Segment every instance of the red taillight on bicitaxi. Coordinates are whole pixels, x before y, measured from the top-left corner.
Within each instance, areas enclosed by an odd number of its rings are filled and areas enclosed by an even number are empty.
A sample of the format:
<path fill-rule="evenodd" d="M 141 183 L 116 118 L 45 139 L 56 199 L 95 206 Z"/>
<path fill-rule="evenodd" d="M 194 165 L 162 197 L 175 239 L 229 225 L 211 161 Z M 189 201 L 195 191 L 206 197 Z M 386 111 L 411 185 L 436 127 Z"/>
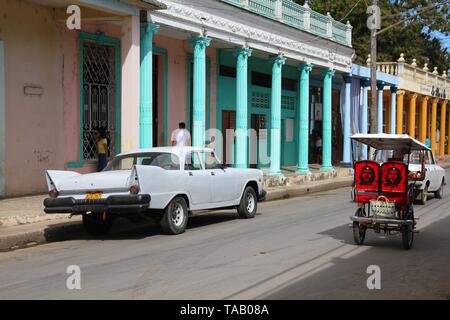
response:
<path fill-rule="evenodd" d="M 138 194 L 139 190 L 138 186 L 136 185 L 132 185 L 129 190 L 130 190 L 130 193 L 133 194 Z"/>
<path fill-rule="evenodd" d="M 59 194 L 59 192 L 55 189 L 51 189 L 53 190 L 49 191 L 49 196 L 52 198 L 56 198 Z"/>

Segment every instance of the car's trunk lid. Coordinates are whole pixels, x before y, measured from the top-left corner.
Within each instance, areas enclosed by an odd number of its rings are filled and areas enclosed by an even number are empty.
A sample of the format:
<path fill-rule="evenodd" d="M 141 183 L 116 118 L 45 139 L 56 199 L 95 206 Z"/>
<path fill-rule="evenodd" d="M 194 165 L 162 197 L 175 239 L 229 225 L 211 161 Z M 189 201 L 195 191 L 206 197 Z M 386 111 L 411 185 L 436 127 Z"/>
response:
<path fill-rule="evenodd" d="M 113 192 L 120 192 L 127 191 L 128 189 L 131 170 L 119 170 L 115 171 L 106 171 L 86 174 L 65 178 L 55 181 L 53 177 L 51 177 L 57 188 L 60 193 L 75 193 L 88 191 Z"/>

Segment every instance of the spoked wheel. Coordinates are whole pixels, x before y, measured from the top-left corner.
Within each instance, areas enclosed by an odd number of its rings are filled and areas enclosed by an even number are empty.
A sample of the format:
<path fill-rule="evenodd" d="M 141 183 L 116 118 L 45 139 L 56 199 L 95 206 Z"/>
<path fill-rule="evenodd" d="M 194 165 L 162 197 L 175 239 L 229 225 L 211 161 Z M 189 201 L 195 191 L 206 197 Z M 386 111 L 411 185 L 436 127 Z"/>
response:
<path fill-rule="evenodd" d="M 362 245 L 364 242 L 367 228 L 355 220 L 353 223 L 353 237 L 355 244 L 360 245 Z M 363 208 L 359 208 L 354 215 L 360 217 L 364 216 L 364 210 Z"/>
<path fill-rule="evenodd" d="M 428 195 L 428 186 L 425 186 L 423 190 L 420 193 L 420 204 L 425 205 L 427 201 Z"/>
<path fill-rule="evenodd" d="M 402 236 L 402 243 L 403 247 L 405 250 L 409 250 L 412 246 L 414 239 L 414 223 L 411 225 L 406 225 L 402 226 L 401 230 Z M 408 220 L 413 220 L 414 222 L 414 214 L 413 209 L 414 208 L 410 207 L 406 216 L 407 221 Z"/>

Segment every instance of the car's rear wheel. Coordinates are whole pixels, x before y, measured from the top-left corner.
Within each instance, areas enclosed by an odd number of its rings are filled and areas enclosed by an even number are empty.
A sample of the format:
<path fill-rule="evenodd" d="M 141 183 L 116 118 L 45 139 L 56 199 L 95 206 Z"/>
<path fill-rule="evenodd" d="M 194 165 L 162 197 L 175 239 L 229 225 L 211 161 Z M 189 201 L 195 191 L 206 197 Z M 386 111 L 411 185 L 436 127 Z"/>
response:
<path fill-rule="evenodd" d="M 427 201 L 428 195 L 428 186 L 425 186 L 423 190 L 421 190 L 420 195 L 420 199 L 419 197 L 420 204 L 425 205 Z"/>
<path fill-rule="evenodd" d="M 112 220 L 109 216 L 102 214 L 96 214 L 92 213 L 90 214 L 83 214 L 82 217 L 84 227 L 88 234 L 95 236 L 103 236 L 108 234 L 112 226 Z"/>
<path fill-rule="evenodd" d="M 160 224 L 162 230 L 164 234 L 174 235 L 183 233 L 186 228 L 188 220 L 188 210 L 186 202 L 184 198 L 180 197 L 175 197 L 169 204 L 164 211 L 163 215 L 161 219 Z"/>
<path fill-rule="evenodd" d="M 445 185 L 444 179 L 443 179 L 439 188 L 435 193 L 435 197 L 439 199 L 443 198 L 444 194 L 443 195 L 444 187 L 444 183 Z"/>
<path fill-rule="evenodd" d="M 251 187 L 247 186 L 244 191 L 239 205 L 237 209 L 239 216 L 244 219 L 252 218 L 256 215 L 257 207 L 257 198 L 255 190 Z"/>

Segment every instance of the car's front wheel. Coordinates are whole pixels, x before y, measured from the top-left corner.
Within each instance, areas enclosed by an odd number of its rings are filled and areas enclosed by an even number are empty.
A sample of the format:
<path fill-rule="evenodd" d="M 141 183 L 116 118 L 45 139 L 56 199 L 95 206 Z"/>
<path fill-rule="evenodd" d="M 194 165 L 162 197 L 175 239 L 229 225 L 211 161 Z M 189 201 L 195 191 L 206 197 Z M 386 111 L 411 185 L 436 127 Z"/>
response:
<path fill-rule="evenodd" d="M 96 214 L 92 213 L 90 214 L 83 214 L 82 219 L 84 227 L 88 234 L 95 236 L 103 236 L 108 234 L 112 226 L 112 219 L 106 215 L 100 214 Z"/>
<path fill-rule="evenodd" d="M 251 187 L 247 186 L 244 191 L 239 205 L 237 209 L 239 216 L 244 219 L 252 218 L 256 215 L 257 207 L 257 198 L 255 190 Z"/>
<path fill-rule="evenodd" d="M 188 210 L 186 202 L 184 198 L 180 197 L 175 197 L 169 204 L 164 211 L 163 215 L 161 219 L 160 224 L 162 230 L 164 234 L 174 235 L 183 233 L 186 228 L 188 220 Z"/>

